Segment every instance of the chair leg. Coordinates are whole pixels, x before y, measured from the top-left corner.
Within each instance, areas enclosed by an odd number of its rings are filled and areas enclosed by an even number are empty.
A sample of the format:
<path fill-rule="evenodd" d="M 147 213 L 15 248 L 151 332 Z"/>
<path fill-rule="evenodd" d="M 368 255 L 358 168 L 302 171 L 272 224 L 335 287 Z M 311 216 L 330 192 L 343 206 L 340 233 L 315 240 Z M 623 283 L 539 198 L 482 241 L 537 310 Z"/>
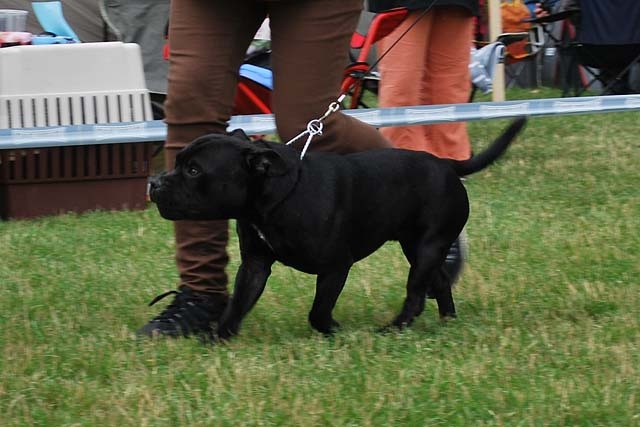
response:
<path fill-rule="evenodd" d="M 472 85 L 472 88 L 470 92 L 469 101 L 468 101 L 469 103 L 473 102 L 475 95 L 477 91 L 477 87 L 474 85 Z"/>
<path fill-rule="evenodd" d="M 518 78 L 523 71 L 526 65 L 526 61 L 522 61 L 512 64 L 511 63 L 511 67 L 505 67 L 506 80 L 507 80 L 506 84 L 506 88 L 508 89 L 512 88 L 516 85 Z"/>
<path fill-rule="evenodd" d="M 614 87 L 617 83 L 621 82 L 623 77 L 628 78 L 628 75 L 631 69 L 636 63 L 640 63 L 640 54 L 632 61 L 607 84 L 601 93 L 605 94 Z"/>

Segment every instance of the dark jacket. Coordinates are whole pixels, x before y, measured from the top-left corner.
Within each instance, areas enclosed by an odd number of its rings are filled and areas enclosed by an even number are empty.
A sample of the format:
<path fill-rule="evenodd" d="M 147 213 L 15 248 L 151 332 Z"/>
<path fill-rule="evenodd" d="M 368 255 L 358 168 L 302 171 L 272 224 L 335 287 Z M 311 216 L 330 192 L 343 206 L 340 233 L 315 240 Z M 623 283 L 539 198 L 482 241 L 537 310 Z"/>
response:
<path fill-rule="evenodd" d="M 479 13 L 479 0 L 368 0 L 368 9 L 372 12 L 380 12 L 399 7 L 404 7 L 413 10 L 422 9 L 433 6 L 459 6 L 468 10 L 472 15 L 477 16 Z"/>

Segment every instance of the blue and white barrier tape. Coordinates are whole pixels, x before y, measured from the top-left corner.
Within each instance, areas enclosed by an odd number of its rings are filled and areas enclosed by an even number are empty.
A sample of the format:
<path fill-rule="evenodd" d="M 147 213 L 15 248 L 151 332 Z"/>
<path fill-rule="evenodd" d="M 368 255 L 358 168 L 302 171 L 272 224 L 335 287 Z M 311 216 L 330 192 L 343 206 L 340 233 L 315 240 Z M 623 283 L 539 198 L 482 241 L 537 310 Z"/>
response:
<path fill-rule="evenodd" d="M 640 95 L 618 95 L 611 96 L 538 99 L 497 102 L 486 102 L 408 107 L 344 110 L 344 113 L 377 127 L 405 125 L 421 125 L 450 122 L 505 118 L 521 116 L 543 116 L 633 111 L 640 111 Z M 81 145 L 164 141 L 166 137 L 166 125 L 160 120 L 155 121 L 90 125 L 77 125 L 36 128 L 0 129 L 0 149 L 35 148 L 69 145 Z M 276 134 L 274 115 L 246 115 L 231 117 L 229 129 L 242 128 L 248 135 Z"/>

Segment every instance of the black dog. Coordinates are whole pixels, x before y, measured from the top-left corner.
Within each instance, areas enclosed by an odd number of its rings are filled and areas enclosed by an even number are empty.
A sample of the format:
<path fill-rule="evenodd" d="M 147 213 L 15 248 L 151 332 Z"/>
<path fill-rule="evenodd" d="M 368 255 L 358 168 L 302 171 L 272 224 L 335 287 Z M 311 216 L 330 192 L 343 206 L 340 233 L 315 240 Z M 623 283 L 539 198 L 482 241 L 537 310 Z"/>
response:
<path fill-rule="evenodd" d="M 282 144 L 263 141 L 250 142 L 241 130 L 228 135 L 208 135 L 197 139 L 178 154 L 174 171 L 162 175 L 151 181 L 150 195 L 164 218 L 172 220 L 206 220 L 236 218 L 242 259 L 236 278 L 233 296 L 218 325 L 218 337 L 225 339 L 237 333 L 242 320 L 260 297 L 274 262 L 278 261 L 304 272 L 317 275 L 316 294 L 309 316 L 310 325 L 322 333 L 331 333 L 338 324 L 332 317 L 332 312 L 352 265 L 372 253 L 389 240 L 398 240 L 410 265 L 406 297 L 402 310 L 391 324 L 397 327 L 407 326 L 423 311 L 426 296 L 436 298 L 440 317 L 456 316 L 450 285 L 442 269 L 448 249 L 463 229 L 468 217 L 468 198 L 460 177 L 482 170 L 500 156 L 523 127 L 527 119 L 519 117 L 485 151 L 465 161 L 439 159 L 427 153 L 396 149 L 375 150 L 347 155 L 310 152 L 300 161 L 298 151 Z"/>

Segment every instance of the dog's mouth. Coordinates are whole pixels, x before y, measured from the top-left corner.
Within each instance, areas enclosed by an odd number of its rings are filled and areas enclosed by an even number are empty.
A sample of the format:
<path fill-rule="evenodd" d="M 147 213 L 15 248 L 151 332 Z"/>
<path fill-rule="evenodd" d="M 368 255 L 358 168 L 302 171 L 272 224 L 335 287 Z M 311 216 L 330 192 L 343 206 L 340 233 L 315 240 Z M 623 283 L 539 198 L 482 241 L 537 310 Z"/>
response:
<path fill-rule="evenodd" d="M 157 201 L 156 205 L 161 216 L 165 219 L 173 221 L 182 220 L 205 220 L 220 219 L 218 218 L 213 218 L 210 214 L 203 210 L 198 208 L 186 206 L 181 206 L 161 201 Z"/>
<path fill-rule="evenodd" d="M 182 206 L 175 203 L 166 197 L 164 197 L 162 193 L 158 191 L 150 191 L 150 198 L 153 203 L 155 203 L 160 214 L 164 218 L 170 220 L 177 220 L 190 219 L 190 210 Z"/>
<path fill-rule="evenodd" d="M 179 220 L 187 219 L 187 213 L 183 209 L 179 209 L 178 207 L 161 203 L 156 202 L 156 205 L 161 216 L 165 219 L 174 221 Z"/>
<path fill-rule="evenodd" d="M 160 214 L 165 219 L 174 221 L 181 220 L 215 220 L 228 219 L 234 217 L 231 213 L 215 204 L 206 204 L 192 196 L 187 198 L 184 191 L 180 193 L 180 197 L 176 197 L 177 192 L 164 185 L 155 183 L 149 190 L 149 196 L 151 201 L 155 203 Z"/>
<path fill-rule="evenodd" d="M 200 207 L 192 206 L 179 201 L 174 197 L 175 193 L 171 186 L 167 185 L 161 177 L 152 180 L 150 184 L 149 193 L 150 200 L 155 203 L 161 216 L 165 219 L 174 221 L 179 220 L 189 220 L 206 219 L 203 211 Z"/>

